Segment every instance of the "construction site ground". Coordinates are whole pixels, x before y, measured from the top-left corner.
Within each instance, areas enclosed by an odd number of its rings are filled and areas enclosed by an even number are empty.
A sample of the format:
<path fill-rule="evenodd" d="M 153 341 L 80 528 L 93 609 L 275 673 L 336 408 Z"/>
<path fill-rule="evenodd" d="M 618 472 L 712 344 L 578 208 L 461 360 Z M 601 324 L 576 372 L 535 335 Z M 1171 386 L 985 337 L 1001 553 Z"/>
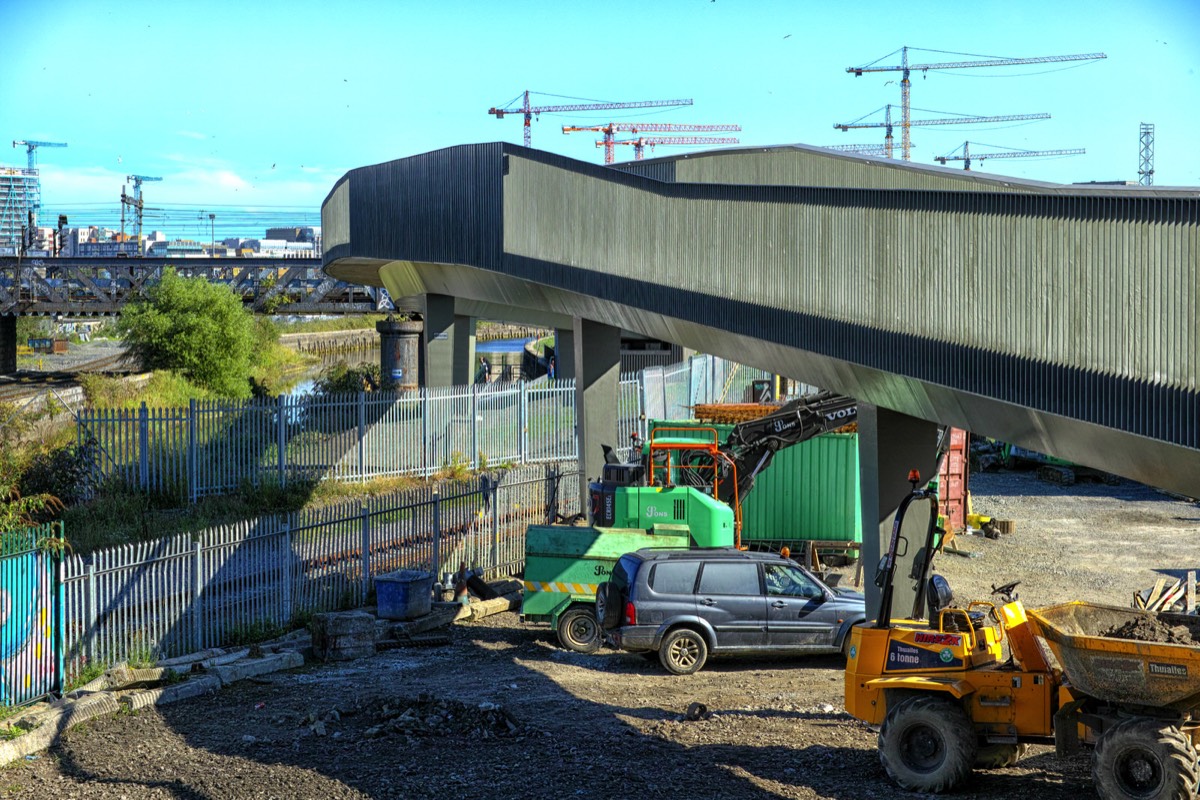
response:
<path fill-rule="evenodd" d="M 560 650 L 548 629 L 523 626 L 512 613 L 453 627 L 449 646 L 390 650 L 367 659 L 295 670 L 238 683 L 212 696 L 92 721 L 67 733 L 52 750 L 0 771 L 0 798 L 424 798 L 607 797 L 876 798 L 913 797 L 890 784 L 878 761 L 875 733 L 843 711 L 843 660 L 834 656 L 762 660 L 715 660 L 693 677 L 670 677 L 655 662 L 607 649 L 590 656 Z M 1039 482 L 1031 473 L 973 476 L 974 509 L 1016 521 L 1016 532 L 997 540 L 963 535 L 958 546 L 978 557 L 943 555 L 938 566 L 962 601 L 988 598 L 990 586 L 1020 579 L 1019 594 L 1032 607 L 1077 599 L 1128 606 L 1134 591 L 1200 567 L 1200 506 L 1137 485 L 1060 487 Z M 956 797 L 1071 798 L 1094 796 L 1087 753 L 1061 762 L 1049 747 L 1037 746 L 1015 767 L 975 774 Z M 684 713 L 695 702 L 706 704 L 711 716 L 688 722 Z M 838 569 L 849 583 L 853 565 Z"/>

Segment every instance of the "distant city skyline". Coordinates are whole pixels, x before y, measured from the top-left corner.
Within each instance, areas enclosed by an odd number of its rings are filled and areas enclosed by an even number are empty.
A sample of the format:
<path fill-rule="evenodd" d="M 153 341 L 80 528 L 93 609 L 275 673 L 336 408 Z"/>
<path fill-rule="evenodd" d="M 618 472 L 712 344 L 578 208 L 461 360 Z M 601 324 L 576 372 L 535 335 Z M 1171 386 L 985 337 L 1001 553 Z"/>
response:
<path fill-rule="evenodd" d="M 356 2 L 336 7 L 314 2 L 242 3 L 214 0 L 199 14 L 193 5 L 132 0 L 115 6 L 72 0 L 50 7 L 26 0 L 0 6 L 0 25 L 9 35 L 0 83 L 0 143 L 21 139 L 67 142 L 68 147 L 40 151 L 43 210 L 102 208 L 117 211 L 122 184 L 131 173 L 164 178 L 143 186 L 147 207 L 186 209 L 170 216 L 185 230 L 187 213 L 219 206 L 316 210 L 337 179 L 349 169 L 463 143 L 522 140 L 520 114 L 498 120 L 486 112 L 531 90 L 541 103 L 692 98 L 687 108 L 541 115 L 533 124 L 533 146 L 593 163 L 603 160 L 591 134 L 562 135 L 561 126 L 638 120 L 739 124 L 742 148 L 799 143 L 823 145 L 884 141 L 882 130 L 839 132 L 833 127 L 899 101 L 898 73 L 848 75 L 845 68 L 883 58 L 904 45 L 944 52 L 921 54 L 930 61 L 986 56 L 1026 57 L 1103 51 L 1104 62 L 913 73 L 912 105 L 919 109 L 985 115 L 1049 112 L 1050 121 L 913 129 L 914 162 L 929 164 L 967 141 L 1024 149 L 1086 148 L 1086 155 L 1040 160 L 989 161 L 972 166 L 978 171 L 1055 182 L 1137 180 L 1139 122 L 1155 123 L 1155 184 L 1200 186 L 1200 152 L 1190 144 L 1200 93 L 1200 5 L 1192 0 L 1150 0 L 1142 4 L 1020 0 L 977 10 L 936 2 L 832 4 L 730 0 L 665 0 L 652 4 L 616 1 L 600 6 L 554 2 Z M 25 149 L 6 147 L 0 163 L 24 166 Z M 648 158 L 697 149 L 658 147 Z M 618 148 L 618 159 L 632 158 L 632 148 Z"/>

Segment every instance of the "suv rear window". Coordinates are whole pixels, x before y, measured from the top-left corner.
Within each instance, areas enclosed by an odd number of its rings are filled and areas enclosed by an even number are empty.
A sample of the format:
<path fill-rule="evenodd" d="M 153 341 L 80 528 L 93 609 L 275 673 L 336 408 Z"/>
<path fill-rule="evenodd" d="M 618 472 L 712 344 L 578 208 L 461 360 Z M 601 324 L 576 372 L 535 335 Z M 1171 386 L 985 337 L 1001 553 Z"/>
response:
<path fill-rule="evenodd" d="M 657 593 L 666 594 L 690 594 L 694 592 L 700 561 L 665 561 L 655 565 L 649 580 L 650 588 Z"/>
<path fill-rule="evenodd" d="M 757 562 L 709 562 L 704 565 L 700 583 L 700 593 L 705 594 L 738 595 L 756 595 L 761 594 Z"/>
<path fill-rule="evenodd" d="M 611 583 L 623 591 L 627 591 L 632 582 L 632 578 L 636 573 L 640 560 L 630 555 L 620 557 L 612 572 L 610 579 Z"/>

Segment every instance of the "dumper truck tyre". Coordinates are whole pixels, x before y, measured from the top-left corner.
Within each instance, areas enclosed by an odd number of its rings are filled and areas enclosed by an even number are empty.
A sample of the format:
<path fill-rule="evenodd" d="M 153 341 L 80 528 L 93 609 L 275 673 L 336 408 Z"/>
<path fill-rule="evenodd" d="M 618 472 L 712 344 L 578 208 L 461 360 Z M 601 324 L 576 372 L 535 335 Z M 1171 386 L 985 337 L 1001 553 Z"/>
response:
<path fill-rule="evenodd" d="M 1030 745 L 1020 743 L 1016 744 L 980 744 L 974 763 L 974 768 L 986 770 L 1003 768 L 1016 765 L 1026 754 Z"/>
<path fill-rule="evenodd" d="M 1178 728 L 1161 720 L 1143 717 L 1136 717 L 1120 721 L 1101 736 L 1093 755 L 1092 774 L 1098 794 L 1105 800 L 1124 800 L 1128 798 L 1144 798 L 1148 800 L 1189 800 L 1195 796 L 1200 779 L 1197 772 L 1197 752 L 1189 739 Z"/>
<path fill-rule="evenodd" d="M 678 675 L 690 675 L 701 669 L 707 659 L 708 647 L 703 635 L 694 630 L 686 628 L 678 628 L 669 632 L 662 640 L 659 651 L 659 661 L 668 672 Z"/>
<path fill-rule="evenodd" d="M 879 733 L 878 746 L 883 767 L 891 779 L 904 789 L 921 792 L 940 792 L 949 790 L 960 784 L 970 773 L 977 755 L 978 744 L 977 735 L 961 706 L 945 697 L 925 695 L 904 700 L 888 712 Z"/>
<path fill-rule="evenodd" d="M 594 653 L 600 648 L 602 641 L 599 625 L 595 616 L 591 610 L 583 607 L 572 607 L 560 615 L 557 626 L 557 636 L 560 643 L 566 649 L 581 653 Z"/>
<path fill-rule="evenodd" d="M 612 630 L 619 627 L 621 610 L 620 595 L 620 590 L 610 582 L 603 582 L 597 586 L 595 605 L 595 617 L 603 630 Z"/>

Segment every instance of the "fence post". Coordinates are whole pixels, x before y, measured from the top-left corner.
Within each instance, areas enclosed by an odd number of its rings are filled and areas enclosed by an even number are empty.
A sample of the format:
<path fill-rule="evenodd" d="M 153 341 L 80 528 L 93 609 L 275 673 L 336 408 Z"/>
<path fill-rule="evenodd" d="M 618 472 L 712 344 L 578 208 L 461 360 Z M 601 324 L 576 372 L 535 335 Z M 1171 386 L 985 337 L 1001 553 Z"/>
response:
<path fill-rule="evenodd" d="M 429 400 L 426 387 L 421 386 L 418 391 L 421 425 L 421 464 L 423 477 L 428 477 L 430 473 L 429 460 L 429 443 L 428 428 Z"/>
<path fill-rule="evenodd" d="M 279 395 L 277 402 L 277 472 L 278 484 L 281 488 L 286 485 L 286 419 L 287 395 Z"/>
<path fill-rule="evenodd" d="M 523 465 L 527 463 L 528 414 L 527 399 L 527 384 L 523 379 L 519 384 L 518 432 L 519 447 L 518 454 L 518 463 Z"/>
<path fill-rule="evenodd" d="M 293 586 L 293 566 L 290 527 L 290 517 L 284 517 L 281 541 L 281 556 L 280 560 L 282 575 L 282 622 L 285 626 L 289 626 L 294 615 L 292 606 L 293 602 L 292 596 Z"/>
<path fill-rule="evenodd" d="M 143 400 L 139 409 L 139 486 L 144 491 L 149 489 L 149 418 L 147 405 Z"/>
<path fill-rule="evenodd" d="M 193 631 L 193 644 L 194 652 L 200 652 L 203 648 L 204 639 L 203 632 L 202 598 L 203 586 L 202 567 L 203 551 L 201 542 L 194 542 L 193 577 L 192 619 Z"/>
<path fill-rule="evenodd" d="M 435 583 L 440 580 L 440 539 L 441 535 L 440 516 L 440 490 L 436 488 L 432 492 L 433 502 L 432 516 L 433 528 L 432 563 L 431 565 Z"/>
<path fill-rule="evenodd" d="M 479 469 L 478 426 L 478 402 L 476 384 L 471 384 L 470 388 L 471 396 L 471 444 L 472 452 L 470 460 L 473 469 Z"/>
<path fill-rule="evenodd" d="M 94 562 L 89 562 L 87 572 L 87 594 L 88 598 L 87 607 L 87 656 L 89 665 L 96 663 L 98 656 L 97 652 L 98 624 L 98 589 Z"/>
<path fill-rule="evenodd" d="M 494 480 L 491 486 L 492 535 L 491 558 L 491 568 L 494 572 L 499 566 L 499 513 L 498 496 L 499 480 Z"/>
<path fill-rule="evenodd" d="M 54 579 L 54 597 L 53 608 L 54 618 L 52 624 L 55 655 L 55 680 L 54 691 L 62 695 L 66 684 L 66 626 L 65 553 L 56 550 L 49 556 L 53 559 Z M 64 525 L 62 521 L 53 524 L 58 528 L 56 532 L 58 538 L 65 541 Z"/>
<path fill-rule="evenodd" d="M 197 404 L 195 398 L 189 399 L 186 466 L 187 470 L 187 487 L 189 503 L 197 502 L 196 449 L 196 418 Z"/>
<path fill-rule="evenodd" d="M 364 390 L 360 390 L 359 394 L 358 411 L 358 469 L 360 482 L 366 482 L 365 459 L 364 447 L 365 443 L 366 411 L 366 394 Z"/>
<path fill-rule="evenodd" d="M 360 505 L 361 535 L 361 580 L 362 604 L 366 603 L 371 583 L 370 562 L 370 551 L 371 547 L 370 534 L 370 521 L 368 508 L 365 503 Z"/>

